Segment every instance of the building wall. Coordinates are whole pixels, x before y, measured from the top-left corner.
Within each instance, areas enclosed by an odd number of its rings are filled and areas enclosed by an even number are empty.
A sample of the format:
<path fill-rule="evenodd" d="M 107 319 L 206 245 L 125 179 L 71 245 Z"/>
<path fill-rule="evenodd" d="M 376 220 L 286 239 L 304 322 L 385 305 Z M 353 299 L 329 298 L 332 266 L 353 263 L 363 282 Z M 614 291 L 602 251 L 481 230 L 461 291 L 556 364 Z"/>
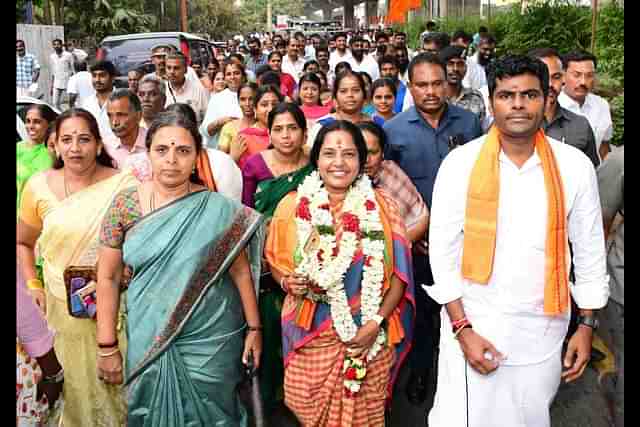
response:
<path fill-rule="evenodd" d="M 27 52 L 35 55 L 40 65 L 40 75 L 38 81 L 38 94 L 45 95 L 42 99 L 50 103 L 53 102 L 50 95 L 52 74 L 49 62 L 49 56 L 53 53 L 52 42 L 56 37 L 64 41 L 64 26 L 16 24 L 16 39 L 20 39 L 24 40 Z"/>

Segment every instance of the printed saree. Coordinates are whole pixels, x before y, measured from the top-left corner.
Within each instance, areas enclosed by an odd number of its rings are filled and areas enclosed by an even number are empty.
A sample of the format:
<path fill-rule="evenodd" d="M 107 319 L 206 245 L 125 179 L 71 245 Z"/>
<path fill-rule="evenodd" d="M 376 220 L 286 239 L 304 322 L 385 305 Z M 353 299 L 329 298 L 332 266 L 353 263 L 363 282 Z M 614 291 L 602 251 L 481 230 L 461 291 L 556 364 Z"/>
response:
<path fill-rule="evenodd" d="M 44 273 L 47 302 L 47 322 L 57 333 L 54 346 L 57 355 L 65 371 L 65 381 L 63 392 L 65 403 L 62 418 L 64 427 L 77 427 L 89 425 L 104 427 L 112 427 L 124 425 L 126 416 L 126 405 L 122 386 L 109 385 L 97 380 L 96 339 L 96 325 L 94 320 L 71 317 L 68 312 L 63 275 L 64 269 L 70 265 L 94 266 L 97 261 L 98 235 L 102 219 L 114 196 L 123 189 L 135 185 L 136 179 L 132 174 L 120 173 L 69 196 L 56 204 L 43 220 L 43 226 L 39 241 L 44 264 Z M 120 326 L 124 314 L 120 311 L 119 336 L 121 352 L 126 348 L 126 338 Z M 46 186 L 46 180 L 41 179 L 41 185 Z"/>
<path fill-rule="evenodd" d="M 281 317 L 285 371 L 285 402 L 294 412 L 305 426 L 321 426 L 330 425 L 371 427 L 383 425 L 385 399 L 389 403 L 394 381 L 411 346 L 415 309 L 411 254 L 403 223 L 391 201 L 381 191 L 376 190 L 385 237 L 385 277 L 383 285 L 383 294 L 391 285 L 391 276 L 395 275 L 406 284 L 404 296 L 387 321 L 388 344 L 368 366 L 366 376 L 360 392 L 354 397 L 348 397 L 344 390 L 342 369 L 346 346 L 339 340 L 333 327 L 329 304 L 305 301 L 300 314 L 297 300 L 289 294 L 285 299 Z M 295 270 L 294 254 L 297 243 L 295 219 L 295 194 L 289 194 L 279 205 L 272 220 L 265 249 L 265 255 L 271 267 L 285 274 Z M 364 263 L 362 251 L 358 251 L 351 266 L 345 274 L 345 289 L 356 325 L 360 326 L 360 289 Z M 301 325 L 299 320 L 306 317 L 310 319 L 310 325 Z"/>
<path fill-rule="evenodd" d="M 258 213 L 218 194 L 203 190 L 183 197 L 143 217 L 127 231 L 122 249 L 124 263 L 132 268 L 133 276 L 127 291 L 127 332 L 130 343 L 126 359 L 125 382 L 128 387 L 128 426 L 209 426 L 228 427 L 247 426 L 247 412 L 240 402 L 236 389 L 242 374 L 241 355 L 243 350 L 245 324 L 240 296 L 227 271 L 237 256 L 246 247 L 254 281 L 258 284 L 263 236 L 262 218 Z"/>
<path fill-rule="evenodd" d="M 265 150 L 269 147 L 269 135 L 267 129 L 257 128 L 252 127 L 250 128 L 245 128 L 237 133 L 246 137 L 247 143 L 247 148 L 238 161 L 238 166 L 242 169 L 247 160 L 253 155 Z"/>
<path fill-rule="evenodd" d="M 277 402 L 283 398 L 283 379 L 284 375 L 282 349 L 282 340 L 280 318 L 285 295 L 278 284 L 274 282 L 271 274 L 266 274 L 261 277 L 260 284 L 261 291 L 259 305 L 261 320 L 263 327 L 263 341 L 264 349 L 262 359 L 262 366 L 260 370 L 261 390 L 266 410 L 269 411 L 274 408 Z M 257 190 L 254 195 L 255 209 L 270 219 L 278 204 L 289 192 L 294 191 L 297 187 L 312 170 L 311 164 L 298 170 L 276 178 L 266 179 L 258 183 Z"/>

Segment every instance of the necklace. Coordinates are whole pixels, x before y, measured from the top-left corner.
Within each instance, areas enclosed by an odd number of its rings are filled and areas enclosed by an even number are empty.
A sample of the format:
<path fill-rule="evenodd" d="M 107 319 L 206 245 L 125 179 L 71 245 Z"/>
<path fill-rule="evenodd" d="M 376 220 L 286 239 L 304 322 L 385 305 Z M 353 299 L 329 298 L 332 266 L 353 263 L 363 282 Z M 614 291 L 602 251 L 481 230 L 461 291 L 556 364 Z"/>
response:
<path fill-rule="evenodd" d="M 67 198 L 74 193 L 71 192 L 67 182 L 66 179 L 66 175 L 63 169 L 63 182 L 65 198 Z M 91 179 L 90 183 L 85 188 L 89 187 L 95 183 L 95 173 L 94 175 Z"/>
<path fill-rule="evenodd" d="M 152 185 L 152 189 L 150 199 L 150 212 L 154 211 L 156 210 L 155 199 L 155 190 Z M 174 200 L 175 200 L 188 194 L 191 193 L 191 184 L 188 180 L 187 183 L 187 189 L 185 193 L 173 199 Z"/>

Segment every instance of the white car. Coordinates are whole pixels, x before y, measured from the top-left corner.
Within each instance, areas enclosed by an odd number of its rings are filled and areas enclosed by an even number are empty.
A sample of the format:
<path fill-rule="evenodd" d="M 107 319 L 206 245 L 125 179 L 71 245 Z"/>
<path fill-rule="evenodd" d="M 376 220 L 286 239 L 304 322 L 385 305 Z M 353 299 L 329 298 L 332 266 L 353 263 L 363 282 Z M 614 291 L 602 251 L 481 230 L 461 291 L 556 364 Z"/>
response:
<path fill-rule="evenodd" d="M 39 99 L 28 96 L 18 96 L 16 99 L 16 108 L 17 130 L 17 142 L 28 139 L 25 123 L 24 125 L 24 119 L 23 119 L 25 115 L 24 111 L 29 105 L 34 104 L 41 104 L 47 106 L 58 115 L 61 114 L 61 111 L 44 101 Z"/>

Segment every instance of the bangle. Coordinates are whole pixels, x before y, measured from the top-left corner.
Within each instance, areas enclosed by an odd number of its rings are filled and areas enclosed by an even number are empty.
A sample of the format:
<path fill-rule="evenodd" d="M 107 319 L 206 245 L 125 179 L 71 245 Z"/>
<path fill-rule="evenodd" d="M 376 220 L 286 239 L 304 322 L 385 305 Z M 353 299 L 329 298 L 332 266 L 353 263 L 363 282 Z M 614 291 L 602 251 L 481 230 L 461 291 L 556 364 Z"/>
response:
<path fill-rule="evenodd" d="M 458 339 L 458 336 L 462 331 L 463 330 L 467 328 L 472 328 L 472 327 L 471 323 L 465 323 L 455 331 L 454 335 L 454 339 Z"/>
<path fill-rule="evenodd" d="M 288 293 L 288 288 L 285 284 L 285 280 L 289 277 L 288 275 L 284 275 L 281 279 L 280 282 L 280 284 L 281 288 L 286 292 L 284 293 Z"/>
<path fill-rule="evenodd" d="M 41 381 L 42 384 L 55 384 L 60 383 L 64 381 L 64 370 L 61 368 L 56 374 L 48 376 L 44 376 Z"/>
<path fill-rule="evenodd" d="M 468 322 L 468 320 L 465 316 L 460 319 L 453 321 L 452 319 L 451 324 L 454 329 L 455 329 L 459 328 L 458 327 L 466 322 Z"/>
<path fill-rule="evenodd" d="M 118 344 L 118 339 L 116 338 L 114 342 L 103 344 L 102 343 L 98 343 L 98 348 L 103 349 L 108 348 L 112 348 L 117 346 Z"/>
<path fill-rule="evenodd" d="M 117 347 L 116 349 L 111 351 L 111 352 L 106 353 L 98 352 L 98 356 L 101 357 L 108 357 L 120 352 L 120 351 Z"/>
<path fill-rule="evenodd" d="M 264 328 L 260 325 L 258 326 L 248 326 L 247 329 L 249 331 L 260 331 Z"/>
<path fill-rule="evenodd" d="M 31 279 L 27 280 L 26 284 L 28 289 L 35 290 L 43 290 L 44 288 L 42 281 L 36 278 Z"/>

